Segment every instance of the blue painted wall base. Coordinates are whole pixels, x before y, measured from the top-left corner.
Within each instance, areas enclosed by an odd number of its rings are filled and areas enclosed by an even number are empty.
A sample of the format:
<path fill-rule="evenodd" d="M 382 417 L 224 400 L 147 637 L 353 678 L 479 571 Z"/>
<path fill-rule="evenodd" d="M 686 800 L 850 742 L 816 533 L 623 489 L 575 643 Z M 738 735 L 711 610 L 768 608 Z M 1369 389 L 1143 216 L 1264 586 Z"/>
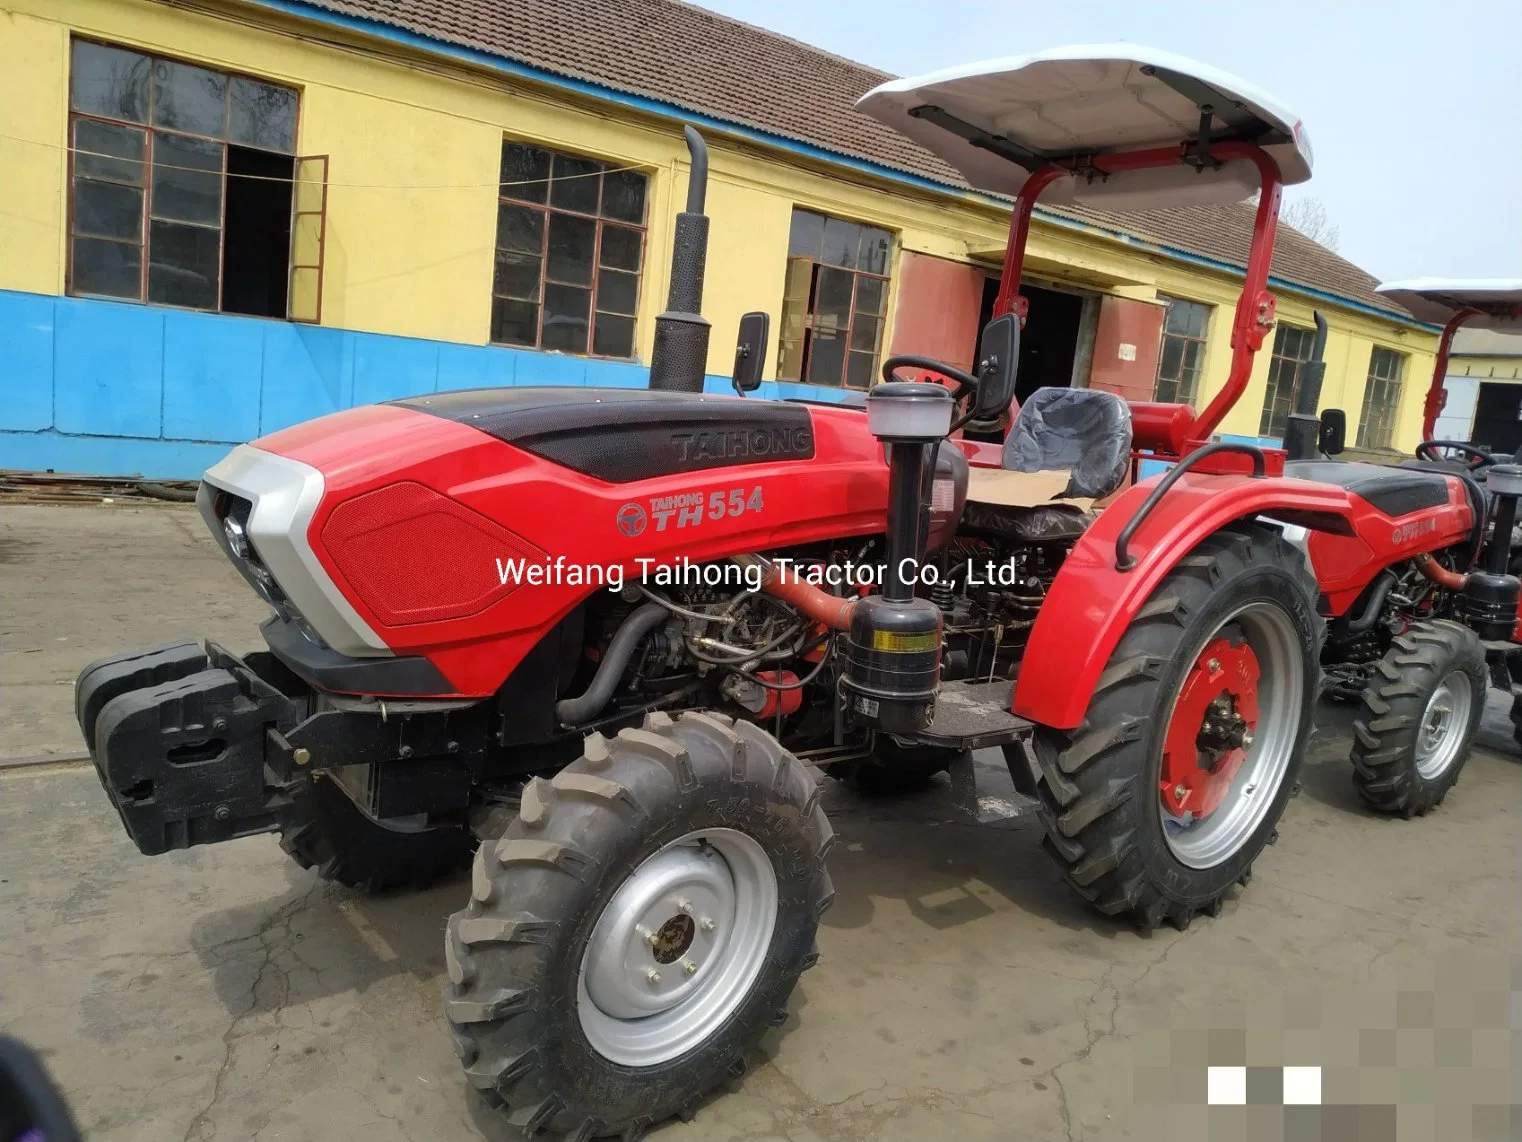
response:
<path fill-rule="evenodd" d="M 255 318 L 158 308 L 146 305 L 0 291 L 0 468 L 165 479 L 195 479 L 237 444 L 340 409 L 412 395 L 472 387 L 527 385 L 644 387 L 649 369 L 632 363 L 357 332 Z M 754 396 L 840 400 L 841 390 L 768 381 Z M 709 375 L 704 391 L 732 394 L 729 378 Z"/>

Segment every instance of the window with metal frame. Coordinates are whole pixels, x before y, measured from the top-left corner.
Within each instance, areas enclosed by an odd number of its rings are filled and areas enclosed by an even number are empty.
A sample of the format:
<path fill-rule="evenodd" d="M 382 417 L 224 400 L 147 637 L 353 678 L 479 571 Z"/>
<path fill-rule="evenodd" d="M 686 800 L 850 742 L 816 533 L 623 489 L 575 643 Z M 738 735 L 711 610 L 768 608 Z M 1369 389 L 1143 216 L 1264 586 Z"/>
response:
<path fill-rule="evenodd" d="M 1198 394 L 1198 381 L 1204 365 L 1206 341 L 1211 310 L 1209 305 L 1184 299 L 1159 295 L 1167 307 L 1163 326 L 1154 400 L 1159 402 L 1193 404 Z"/>
<path fill-rule="evenodd" d="M 1282 439 L 1286 430 L 1288 417 L 1292 409 L 1305 364 L 1311 359 L 1314 331 L 1281 324 L 1277 327 L 1269 368 L 1264 405 L 1260 420 L 1259 433 L 1261 437 Z"/>
<path fill-rule="evenodd" d="M 315 321 L 320 316 L 315 302 L 307 301 L 293 312 L 292 229 L 297 165 L 321 161 L 321 214 L 325 214 L 326 160 L 296 158 L 298 91 L 256 79 L 84 39 L 71 44 L 69 140 L 70 166 L 68 292 L 206 310 Z M 303 264 L 303 271 L 320 275 L 320 259 Z"/>
<path fill-rule="evenodd" d="M 632 358 L 635 354 L 635 326 L 643 264 L 648 179 L 645 173 L 509 140 L 503 144 L 490 338 L 496 343 L 612 358 Z"/>
<path fill-rule="evenodd" d="M 1391 449 L 1401 401 L 1405 355 L 1386 348 L 1375 346 L 1372 350 L 1356 438 L 1356 446 L 1360 448 L 1377 449 Z"/>
<path fill-rule="evenodd" d="M 794 208 L 792 217 L 779 341 L 778 378 L 819 385 L 868 389 L 875 379 L 887 298 L 893 237 L 890 231 Z"/>

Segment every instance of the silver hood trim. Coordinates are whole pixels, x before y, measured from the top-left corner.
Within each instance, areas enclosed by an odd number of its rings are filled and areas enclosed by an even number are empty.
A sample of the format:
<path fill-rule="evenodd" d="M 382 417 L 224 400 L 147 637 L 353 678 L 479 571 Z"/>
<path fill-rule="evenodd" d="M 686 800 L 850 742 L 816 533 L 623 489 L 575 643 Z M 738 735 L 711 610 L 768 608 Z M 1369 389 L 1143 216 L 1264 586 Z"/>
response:
<path fill-rule="evenodd" d="M 324 492 L 323 474 L 308 464 L 243 443 L 205 473 L 196 505 L 216 541 L 235 564 L 239 563 L 214 512 L 209 486 L 243 498 L 252 504 L 246 532 L 259 557 L 297 611 L 333 650 L 354 657 L 391 656 L 392 651 L 342 595 L 311 549 L 307 533 Z"/>

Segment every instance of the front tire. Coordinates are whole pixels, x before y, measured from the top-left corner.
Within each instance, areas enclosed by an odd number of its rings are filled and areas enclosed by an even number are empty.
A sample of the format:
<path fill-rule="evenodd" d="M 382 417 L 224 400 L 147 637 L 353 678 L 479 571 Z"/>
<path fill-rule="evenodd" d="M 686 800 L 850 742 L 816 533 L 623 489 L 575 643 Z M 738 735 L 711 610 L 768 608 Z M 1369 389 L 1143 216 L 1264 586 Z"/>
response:
<path fill-rule="evenodd" d="M 688 1114 L 714 1085 L 744 1072 L 749 1050 L 787 1015 L 786 1002 L 802 971 L 814 963 L 817 921 L 834 896 L 824 859 L 833 839 L 815 784 L 800 763 L 759 727 L 714 713 L 656 714 L 611 739 L 591 734 L 582 757 L 548 781 L 537 779 L 526 788 L 519 815 L 499 840 L 484 842 L 475 860 L 471 901 L 447 925 L 444 1006 L 471 1085 L 529 1136 L 545 1130 L 577 1140 L 617 1133 L 631 1140 L 673 1114 Z"/>
<path fill-rule="evenodd" d="M 1424 814 L 1439 805 L 1455 783 L 1470 754 L 1483 711 L 1488 679 L 1484 649 L 1474 631 L 1453 621 L 1437 620 L 1416 624 L 1394 639 L 1362 695 L 1362 704 L 1354 725 L 1353 765 L 1355 786 L 1363 800 L 1376 810 L 1408 818 Z"/>
<path fill-rule="evenodd" d="M 475 847 L 474 838 L 462 827 L 438 827 L 407 831 L 386 827 L 367 816 L 330 777 L 316 771 L 304 791 L 297 793 L 282 822 L 280 845 L 303 868 L 316 868 L 320 876 L 367 894 L 401 888 L 421 889 L 468 866 Z"/>
<path fill-rule="evenodd" d="M 1142 929 L 1166 922 L 1183 929 L 1199 911 L 1216 915 L 1231 885 L 1248 882 L 1254 860 L 1271 839 L 1292 791 L 1313 722 L 1322 624 L 1314 609 L 1317 588 L 1302 555 L 1274 529 L 1244 522 L 1210 536 L 1178 563 L 1143 605 L 1108 661 L 1081 725 L 1070 733 L 1038 726 L 1035 742 L 1041 819 L 1046 831 L 1045 845 L 1074 889 L 1106 915 L 1127 916 Z"/>

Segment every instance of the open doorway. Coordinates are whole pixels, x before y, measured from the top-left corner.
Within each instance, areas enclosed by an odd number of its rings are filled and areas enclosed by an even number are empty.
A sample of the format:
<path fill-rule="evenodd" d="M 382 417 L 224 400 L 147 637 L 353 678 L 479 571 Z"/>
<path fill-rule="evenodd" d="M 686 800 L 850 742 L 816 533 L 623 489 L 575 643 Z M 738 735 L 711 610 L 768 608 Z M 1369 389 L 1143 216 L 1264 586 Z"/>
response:
<path fill-rule="evenodd" d="M 286 318 L 289 280 L 290 242 L 294 161 L 291 156 L 237 145 L 228 145 L 221 311 L 274 318 Z"/>
<path fill-rule="evenodd" d="M 1471 437 L 1475 444 L 1495 452 L 1513 454 L 1522 448 L 1522 385 L 1502 383 L 1480 383 Z"/>
<path fill-rule="evenodd" d="M 1073 382 L 1083 324 L 1084 298 L 1078 295 L 1026 284 L 1019 291 L 1028 301 L 1027 317 L 1021 333 L 1020 358 L 1015 397 L 1022 405 L 1036 389 L 1043 387 L 1070 387 Z M 979 329 L 991 318 L 1001 279 L 989 275 L 985 280 Z"/>

